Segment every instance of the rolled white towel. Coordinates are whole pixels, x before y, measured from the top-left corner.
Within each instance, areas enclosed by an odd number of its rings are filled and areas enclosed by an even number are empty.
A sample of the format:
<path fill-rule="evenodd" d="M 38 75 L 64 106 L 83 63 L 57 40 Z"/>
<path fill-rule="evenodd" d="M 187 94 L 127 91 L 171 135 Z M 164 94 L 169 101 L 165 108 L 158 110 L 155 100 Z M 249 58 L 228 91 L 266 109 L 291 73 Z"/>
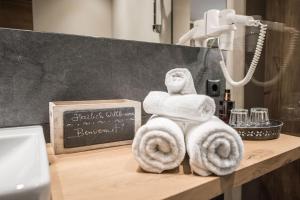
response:
<path fill-rule="evenodd" d="M 167 92 L 153 91 L 148 94 L 143 102 L 143 107 L 146 113 L 158 115 L 163 116 L 170 118 L 180 119 L 186 121 L 204 122 L 212 117 L 215 112 L 215 103 L 213 99 L 205 95 L 198 95 L 194 94 L 184 95 L 169 95 Z"/>
<path fill-rule="evenodd" d="M 190 164 L 192 171 L 198 174 L 203 176 L 207 176 L 212 173 L 219 175 L 226 175 L 232 173 L 239 165 L 243 155 L 243 143 L 240 137 L 236 131 L 232 128 L 216 117 L 213 117 L 212 119 L 199 125 L 192 126 L 186 133 L 185 137 L 186 141 L 187 152 L 190 158 Z"/>
<path fill-rule="evenodd" d="M 197 94 L 195 89 L 193 79 L 191 74 L 189 70 L 185 68 L 176 68 L 167 72 L 165 79 L 165 84 L 167 88 L 169 94 L 181 94 L 183 95 L 188 94 Z"/>
<path fill-rule="evenodd" d="M 142 169 L 146 171 L 156 173 L 160 173 L 166 170 L 174 169 L 180 165 L 184 158 L 186 151 L 184 139 L 184 135 L 181 128 L 177 124 L 171 120 L 163 117 L 151 117 L 146 124 L 139 128 L 134 138 L 132 146 L 132 150 L 135 158 L 139 164 Z"/>

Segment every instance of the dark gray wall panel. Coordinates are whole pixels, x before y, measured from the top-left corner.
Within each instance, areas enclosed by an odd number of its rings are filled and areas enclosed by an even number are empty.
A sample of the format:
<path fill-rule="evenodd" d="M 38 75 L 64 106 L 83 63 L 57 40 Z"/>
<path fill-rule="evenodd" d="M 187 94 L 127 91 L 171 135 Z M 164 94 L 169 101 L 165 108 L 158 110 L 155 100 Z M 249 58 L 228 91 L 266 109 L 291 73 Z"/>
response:
<path fill-rule="evenodd" d="M 150 90 L 166 90 L 164 83 L 165 72 L 176 67 L 186 67 L 192 72 L 198 93 L 205 93 L 206 79 L 221 79 L 224 88 L 224 80 L 218 64 L 219 58 L 218 51 L 213 49 L 195 48 L 162 44 L 154 44 L 150 43 L 69 35 L 4 29 L 0 29 L 0 127 L 48 123 L 48 102 L 60 100 L 80 100 L 125 98 L 142 101 Z"/>

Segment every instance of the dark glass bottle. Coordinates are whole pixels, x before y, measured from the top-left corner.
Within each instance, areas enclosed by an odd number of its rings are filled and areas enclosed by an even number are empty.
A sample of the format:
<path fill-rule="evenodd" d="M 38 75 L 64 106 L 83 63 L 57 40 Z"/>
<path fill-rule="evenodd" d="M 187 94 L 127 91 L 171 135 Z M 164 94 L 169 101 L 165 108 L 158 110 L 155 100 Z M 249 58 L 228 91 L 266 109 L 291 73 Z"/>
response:
<path fill-rule="evenodd" d="M 230 122 L 229 121 L 230 115 L 231 110 L 234 108 L 235 104 L 235 102 L 231 100 L 231 96 L 230 91 L 229 89 L 225 89 L 224 98 L 221 102 L 220 100 L 219 118 L 225 122 L 226 123 Z"/>

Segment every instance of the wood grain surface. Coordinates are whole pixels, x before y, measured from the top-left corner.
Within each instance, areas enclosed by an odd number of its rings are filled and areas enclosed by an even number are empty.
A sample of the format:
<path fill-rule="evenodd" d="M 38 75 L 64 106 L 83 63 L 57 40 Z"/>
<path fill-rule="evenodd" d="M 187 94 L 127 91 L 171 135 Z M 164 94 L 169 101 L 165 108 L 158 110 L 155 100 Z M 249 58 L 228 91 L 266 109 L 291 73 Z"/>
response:
<path fill-rule="evenodd" d="M 245 156 L 240 166 L 236 172 L 230 175 L 221 177 L 214 176 L 202 177 L 191 174 L 189 168 L 187 158 L 179 168 L 162 174 L 152 174 L 143 172 L 135 161 L 131 152 L 131 146 L 124 146 L 90 151 L 78 153 L 58 155 L 55 163 L 50 166 L 51 170 L 52 186 L 52 196 L 53 200 L 116 199 L 208 199 L 218 195 L 234 187 L 241 185 L 276 169 L 284 165 L 300 158 L 300 138 L 295 137 L 282 134 L 279 139 L 266 141 L 244 141 L 245 145 Z"/>
<path fill-rule="evenodd" d="M 247 84 L 245 100 L 246 107 L 252 107 L 256 106 L 267 107 L 270 113 L 270 117 L 274 119 L 279 119 L 284 122 L 283 131 L 290 135 L 300 136 L 300 120 L 299 111 L 300 90 L 299 83 L 300 67 L 299 69 L 300 59 L 299 55 L 300 51 L 299 45 L 300 41 L 298 38 L 293 55 L 289 61 L 287 68 L 283 67 L 282 64 L 288 52 L 290 40 L 292 35 L 287 31 L 272 30 L 272 26 L 268 26 L 267 37 L 263 55 L 255 74 L 257 80 L 266 81 L 271 80 L 284 71 L 281 77 L 275 84 L 270 87 L 258 87 L 253 84 Z M 293 200 L 300 199 L 300 160 L 272 172 L 243 186 L 243 200 Z M 261 15 L 263 19 L 274 22 L 284 23 L 285 26 L 295 28 L 300 31 L 300 0 L 249 0 L 246 5 L 247 11 L 247 15 Z"/>
<path fill-rule="evenodd" d="M 20 29 L 33 30 L 33 25 L 32 4 L 32 0 L 0 0 L 0 27 L 9 28 Z"/>

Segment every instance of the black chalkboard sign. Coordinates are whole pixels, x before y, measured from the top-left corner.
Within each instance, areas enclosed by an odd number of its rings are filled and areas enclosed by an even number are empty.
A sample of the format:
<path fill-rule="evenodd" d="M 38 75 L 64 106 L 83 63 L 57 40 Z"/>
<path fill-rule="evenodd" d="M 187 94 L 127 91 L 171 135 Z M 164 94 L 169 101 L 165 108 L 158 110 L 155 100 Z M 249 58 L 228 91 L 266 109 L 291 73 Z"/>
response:
<path fill-rule="evenodd" d="M 101 144 L 120 141 L 131 140 L 133 139 L 135 130 L 135 111 L 134 107 L 123 107 L 121 108 L 109 108 L 105 109 L 85 110 L 79 110 L 65 111 L 63 114 L 63 128 L 64 148 L 71 148 L 92 145 L 97 144 Z"/>

